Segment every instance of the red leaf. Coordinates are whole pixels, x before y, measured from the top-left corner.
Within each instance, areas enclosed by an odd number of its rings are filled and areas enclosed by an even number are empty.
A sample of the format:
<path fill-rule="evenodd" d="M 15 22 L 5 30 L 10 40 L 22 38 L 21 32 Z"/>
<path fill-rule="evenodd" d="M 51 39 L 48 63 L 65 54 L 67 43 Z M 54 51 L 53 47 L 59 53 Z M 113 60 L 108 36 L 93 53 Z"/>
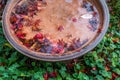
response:
<path fill-rule="evenodd" d="M 70 69 L 68 68 L 73 68 L 75 66 L 71 63 L 70 63 L 66 65 L 67 68 Z"/>
<path fill-rule="evenodd" d="M 112 73 L 112 79 L 110 80 L 113 80 L 119 76 L 115 73 Z"/>
<path fill-rule="evenodd" d="M 49 76 L 53 78 L 57 77 L 57 72 L 52 72 L 48 75 L 51 75 Z"/>
<path fill-rule="evenodd" d="M 59 26 L 58 29 L 58 31 L 63 31 L 64 29 L 64 27 L 63 26 Z"/>
<path fill-rule="evenodd" d="M 21 30 L 23 28 L 23 24 L 21 23 L 16 24 L 18 25 L 18 29 Z"/>
<path fill-rule="evenodd" d="M 34 26 L 39 26 L 39 24 L 41 21 L 42 20 L 38 19 L 34 22 Z"/>
<path fill-rule="evenodd" d="M 16 14 L 15 16 L 14 14 L 10 16 L 10 21 L 12 24 L 17 22 L 18 18 L 17 19 Z"/>
<path fill-rule="evenodd" d="M 105 67 L 106 71 L 109 71 L 110 69 L 110 67 L 106 66 Z"/>
<path fill-rule="evenodd" d="M 20 39 L 25 39 L 25 35 L 27 34 L 21 32 L 17 32 L 16 36 Z"/>
<path fill-rule="evenodd" d="M 77 22 L 77 19 L 75 18 L 72 19 L 73 22 Z"/>
<path fill-rule="evenodd" d="M 94 18 L 97 14 L 97 12 L 94 11 L 93 14 Z"/>
<path fill-rule="evenodd" d="M 28 47 L 32 46 L 28 43 L 23 44 L 27 47 Z"/>
<path fill-rule="evenodd" d="M 101 33 L 102 32 L 102 28 L 99 28 L 97 32 L 97 33 Z"/>
<path fill-rule="evenodd" d="M 43 76 L 44 80 L 48 80 L 49 78 L 48 73 L 45 73 Z"/>
<path fill-rule="evenodd" d="M 16 25 L 12 25 L 11 28 L 11 29 L 15 30 L 13 29 L 16 29 Z"/>
<path fill-rule="evenodd" d="M 35 35 L 34 38 L 35 39 L 43 39 L 43 34 L 39 33 Z"/>
<path fill-rule="evenodd" d="M 53 47 L 53 53 L 61 54 L 64 53 L 64 48 L 62 47 Z"/>

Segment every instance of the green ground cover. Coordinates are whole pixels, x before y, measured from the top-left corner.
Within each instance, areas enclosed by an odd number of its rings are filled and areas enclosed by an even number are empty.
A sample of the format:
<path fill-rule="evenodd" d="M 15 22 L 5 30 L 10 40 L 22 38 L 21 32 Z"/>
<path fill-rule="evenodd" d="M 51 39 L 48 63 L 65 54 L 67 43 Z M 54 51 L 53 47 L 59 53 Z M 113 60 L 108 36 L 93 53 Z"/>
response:
<path fill-rule="evenodd" d="M 77 59 L 72 60 L 68 62 L 58 62 L 54 63 L 39 61 L 31 59 L 23 55 L 15 50 L 7 41 L 3 33 L 2 27 L 2 23 L 0 21 L 0 80 L 120 80 L 120 0 L 107 0 L 110 12 L 110 24 L 107 33 L 101 42 L 95 49 L 89 52 L 85 55 Z M 1 10 L 0 13 L 2 12 L 3 7 L 4 6 L 0 4 L 0 10 Z M 1 1 L 5 2 L 6 0 L 0 0 L 0 3 L 2 2 Z"/>

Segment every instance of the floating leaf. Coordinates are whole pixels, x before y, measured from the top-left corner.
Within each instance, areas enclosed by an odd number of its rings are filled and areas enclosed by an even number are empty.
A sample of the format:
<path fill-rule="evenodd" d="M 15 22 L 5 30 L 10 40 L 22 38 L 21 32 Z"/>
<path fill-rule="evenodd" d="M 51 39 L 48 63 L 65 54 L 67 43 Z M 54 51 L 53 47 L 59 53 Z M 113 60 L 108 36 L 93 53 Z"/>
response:
<path fill-rule="evenodd" d="M 85 19 L 89 19 L 93 18 L 93 15 L 91 14 L 85 14 L 81 16 L 81 17 Z"/>

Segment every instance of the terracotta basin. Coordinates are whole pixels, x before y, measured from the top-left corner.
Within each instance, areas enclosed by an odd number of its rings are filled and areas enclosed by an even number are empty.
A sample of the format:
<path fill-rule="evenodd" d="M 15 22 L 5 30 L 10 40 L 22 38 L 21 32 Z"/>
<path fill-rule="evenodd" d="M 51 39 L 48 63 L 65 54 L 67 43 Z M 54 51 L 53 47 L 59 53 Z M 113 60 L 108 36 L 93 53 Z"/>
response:
<path fill-rule="evenodd" d="M 48 56 L 42 55 L 28 49 L 23 47 L 24 46 L 18 43 L 18 42 L 14 40 L 14 36 L 11 34 L 10 29 L 10 23 L 9 21 L 10 15 L 12 11 L 12 10 L 19 0 L 9 0 L 4 10 L 3 17 L 3 27 L 4 33 L 7 39 L 12 46 L 21 53 L 27 56 L 38 60 L 49 61 L 53 62 L 58 61 L 63 61 L 73 59 L 81 56 L 85 54 L 89 51 L 90 51 L 96 47 L 100 42 L 103 38 L 108 28 L 109 22 L 109 13 L 108 8 L 106 4 L 105 0 L 89 0 L 90 2 L 94 4 L 98 11 L 100 16 L 100 23 L 102 24 L 100 24 L 102 27 L 101 26 L 102 30 L 100 34 L 99 32 L 99 35 L 95 38 L 96 39 L 87 46 L 83 48 L 78 52 L 74 52 L 74 53 L 68 55 L 56 56 Z"/>

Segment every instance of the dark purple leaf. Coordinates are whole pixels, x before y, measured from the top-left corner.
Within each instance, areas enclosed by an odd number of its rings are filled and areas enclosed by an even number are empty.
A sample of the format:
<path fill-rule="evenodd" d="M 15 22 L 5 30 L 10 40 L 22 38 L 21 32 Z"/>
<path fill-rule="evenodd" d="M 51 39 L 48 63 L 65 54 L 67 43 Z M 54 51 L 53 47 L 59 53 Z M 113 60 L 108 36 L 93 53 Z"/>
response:
<path fill-rule="evenodd" d="M 85 1 L 83 1 L 83 7 L 87 9 L 88 12 L 94 11 L 94 9 L 92 5 L 92 4 L 89 3 Z"/>
<path fill-rule="evenodd" d="M 89 20 L 89 22 L 92 28 L 92 31 L 98 30 L 97 29 L 98 22 L 96 18 L 93 18 Z"/>

